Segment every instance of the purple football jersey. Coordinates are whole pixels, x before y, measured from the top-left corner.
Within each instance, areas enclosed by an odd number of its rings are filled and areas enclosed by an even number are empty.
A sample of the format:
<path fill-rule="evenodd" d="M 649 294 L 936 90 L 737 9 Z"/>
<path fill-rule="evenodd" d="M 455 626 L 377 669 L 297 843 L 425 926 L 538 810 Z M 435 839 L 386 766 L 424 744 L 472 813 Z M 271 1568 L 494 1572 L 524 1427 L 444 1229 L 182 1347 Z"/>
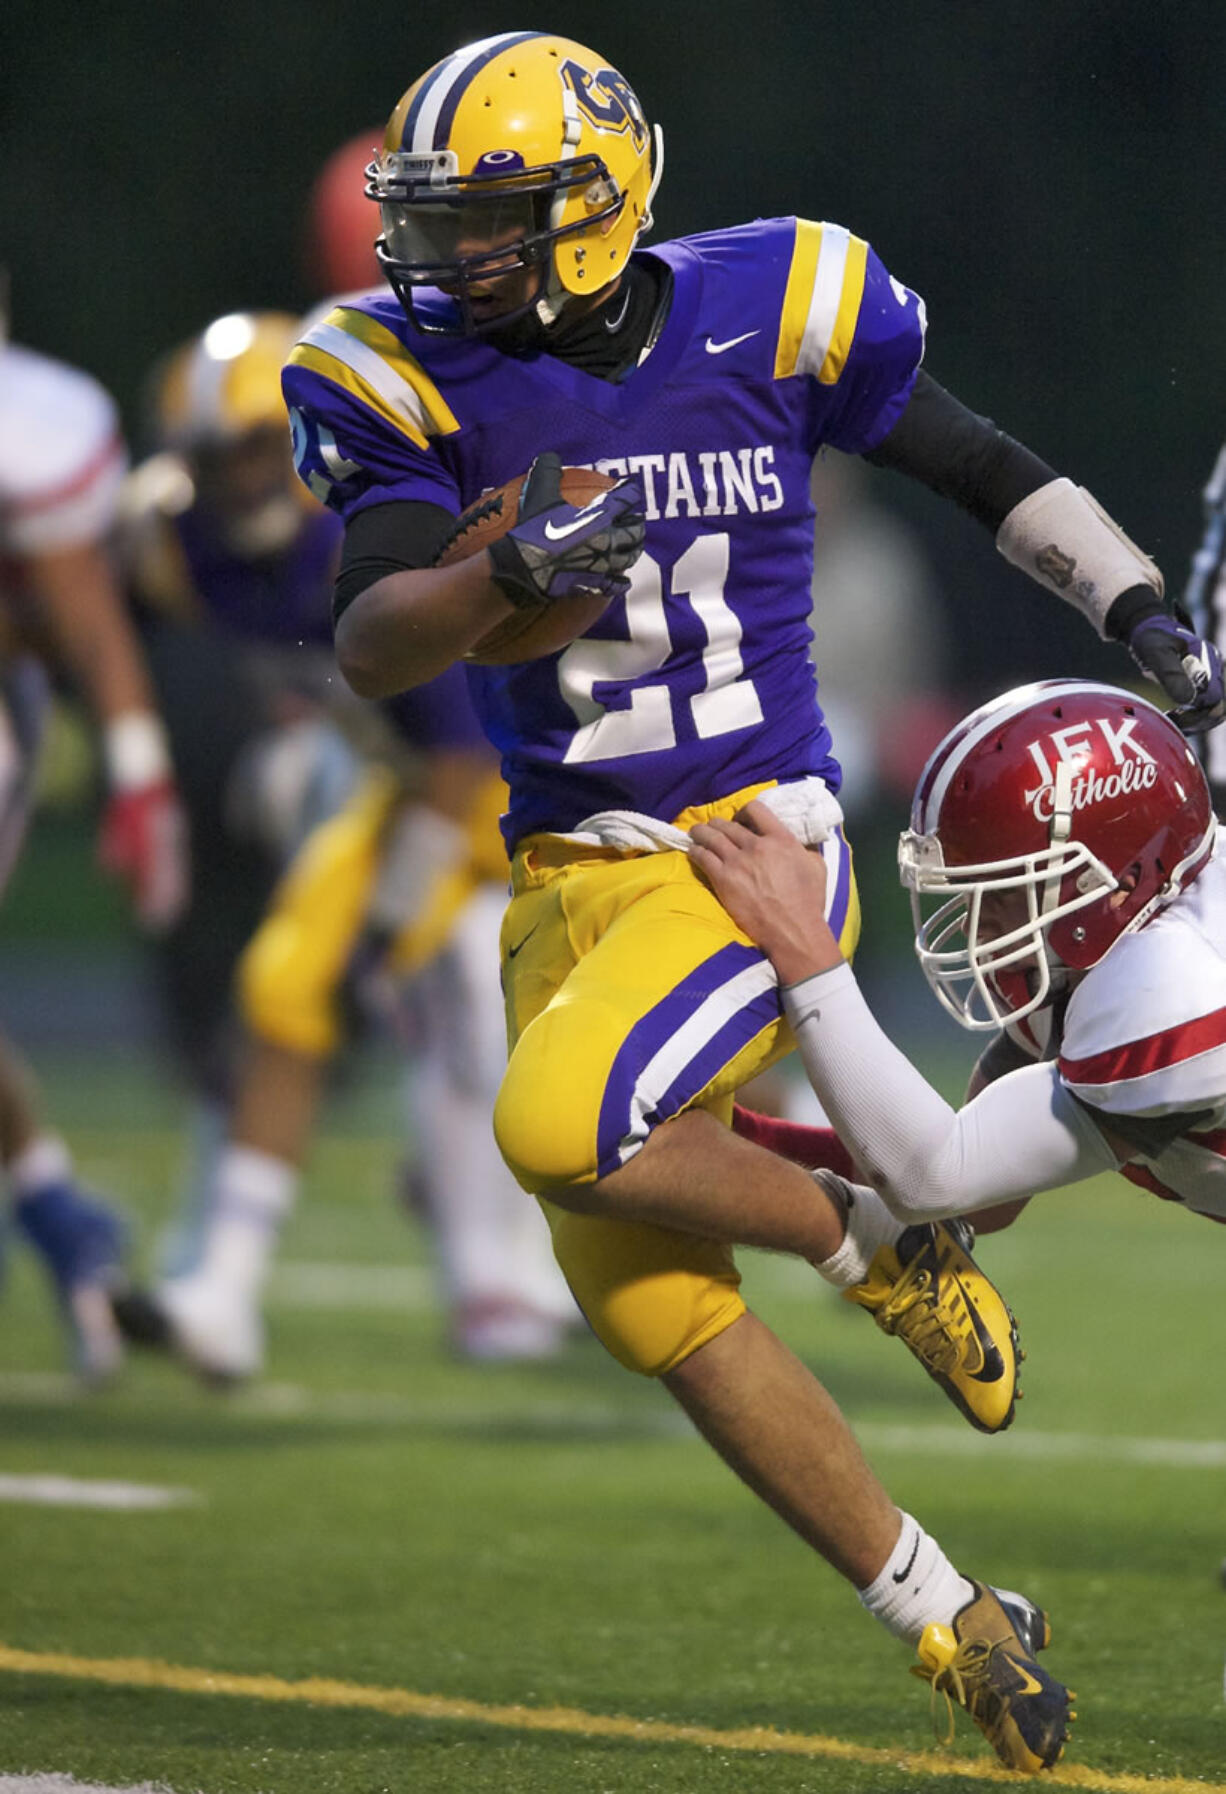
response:
<path fill-rule="evenodd" d="M 296 538 L 284 553 L 263 558 L 239 555 L 228 547 L 207 510 L 194 506 L 172 518 L 196 597 L 213 621 L 229 632 L 248 640 L 271 645 L 321 646 L 331 642 L 331 592 L 339 559 L 341 531 L 334 516 L 325 511 L 305 518 Z"/>
<path fill-rule="evenodd" d="M 512 799 L 505 827 L 509 846 L 534 830 L 569 831 L 598 810 L 632 809 L 666 819 L 756 782 L 818 774 L 837 790 L 840 776 L 818 700 L 809 648 L 813 538 L 810 463 L 823 444 L 859 454 L 879 444 L 905 408 L 923 350 L 922 301 L 891 277 L 868 246 L 838 226 L 785 218 L 671 242 L 648 251 L 672 271 L 673 293 L 667 320 L 649 356 L 618 384 L 599 379 L 546 354 L 509 357 L 483 341 L 422 334 L 392 296 L 369 295 L 336 308 L 298 344 L 283 375 L 300 476 L 342 516 L 397 499 L 429 501 L 456 512 L 551 448 L 568 464 L 638 475 L 647 496 L 647 538 L 625 598 L 616 600 L 584 636 L 552 656 L 512 666 L 468 669 L 477 713 L 500 754 Z"/>
<path fill-rule="evenodd" d="M 330 647 L 332 638 L 331 602 L 343 528 L 337 517 L 326 509 L 306 518 L 296 539 L 285 553 L 264 559 L 240 556 L 225 545 L 208 513 L 194 507 L 173 518 L 196 599 L 219 628 L 249 642 L 282 649 Z M 462 667 L 456 666 L 428 682 L 379 706 L 399 736 L 418 751 L 469 749 L 482 743 L 483 733 L 470 700 Z"/>

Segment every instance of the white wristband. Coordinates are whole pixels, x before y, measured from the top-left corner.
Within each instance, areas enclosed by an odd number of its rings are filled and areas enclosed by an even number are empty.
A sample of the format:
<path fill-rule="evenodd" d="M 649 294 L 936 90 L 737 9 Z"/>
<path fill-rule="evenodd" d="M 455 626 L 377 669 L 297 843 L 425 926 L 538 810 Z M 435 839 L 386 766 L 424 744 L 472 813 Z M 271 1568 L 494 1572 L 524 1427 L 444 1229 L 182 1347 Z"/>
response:
<path fill-rule="evenodd" d="M 102 737 L 102 746 L 108 780 L 112 790 L 123 792 L 152 784 L 172 777 L 172 765 L 165 731 L 160 721 L 149 711 L 128 711 L 113 717 L 105 726 Z"/>
<path fill-rule="evenodd" d="M 1086 490 L 1061 477 L 1032 492 L 1009 512 L 997 531 L 996 544 L 1005 559 L 1081 611 L 1105 640 L 1105 618 L 1116 596 L 1139 583 L 1151 585 L 1159 599 L 1164 594 L 1163 576 L 1154 561 L 1135 545 Z"/>

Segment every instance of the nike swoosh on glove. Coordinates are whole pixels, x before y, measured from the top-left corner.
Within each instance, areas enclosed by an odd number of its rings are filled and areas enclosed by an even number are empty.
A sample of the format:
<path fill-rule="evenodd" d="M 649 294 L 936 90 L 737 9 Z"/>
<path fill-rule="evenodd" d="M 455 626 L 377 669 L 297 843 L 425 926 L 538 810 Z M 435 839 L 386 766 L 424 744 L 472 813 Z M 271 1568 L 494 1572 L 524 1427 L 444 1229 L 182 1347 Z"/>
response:
<path fill-rule="evenodd" d="M 561 499 L 561 458 L 549 451 L 535 458 L 523 486 L 516 524 L 489 548 L 495 582 L 514 605 L 539 604 L 596 592 L 612 598 L 628 589 L 628 572 L 641 553 L 645 538 L 645 499 L 640 482 L 629 476 L 579 508 Z"/>

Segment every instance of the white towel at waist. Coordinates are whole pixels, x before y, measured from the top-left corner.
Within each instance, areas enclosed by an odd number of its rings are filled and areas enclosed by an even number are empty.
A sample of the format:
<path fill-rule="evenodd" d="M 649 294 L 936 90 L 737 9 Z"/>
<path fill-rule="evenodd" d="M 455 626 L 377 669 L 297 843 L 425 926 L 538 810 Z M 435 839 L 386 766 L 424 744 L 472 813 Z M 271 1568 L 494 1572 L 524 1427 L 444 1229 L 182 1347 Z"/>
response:
<path fill-rule="evenodd" d="M 584 819 L 576 830 L 554 837 L 574 844 L 640 852 L 679 851 L 690 852 L 690 833 L 654 817 L 627 810 L 607 810 Z M 793 834 L 807 846 L 817 846 L 842 823 L 843 814 L 837 799 L 822 779 L 814 776 L 772 787 L 761 793 L 758 800 L 770 808 Z"/>

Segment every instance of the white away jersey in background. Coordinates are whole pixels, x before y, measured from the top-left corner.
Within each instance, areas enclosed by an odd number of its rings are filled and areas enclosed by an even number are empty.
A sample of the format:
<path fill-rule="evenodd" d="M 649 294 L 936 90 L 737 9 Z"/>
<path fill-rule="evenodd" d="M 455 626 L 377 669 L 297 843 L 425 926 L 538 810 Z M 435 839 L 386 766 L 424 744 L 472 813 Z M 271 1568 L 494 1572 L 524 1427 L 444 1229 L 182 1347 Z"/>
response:
<path fill-rule="evenodd" d="M 0 348 L 0 556 L 17 557 L 74 547 L 100 538 L 109 530 L 126 464 L 116 407 L 104 389 L 88 374 L 10 343 Z"/>

